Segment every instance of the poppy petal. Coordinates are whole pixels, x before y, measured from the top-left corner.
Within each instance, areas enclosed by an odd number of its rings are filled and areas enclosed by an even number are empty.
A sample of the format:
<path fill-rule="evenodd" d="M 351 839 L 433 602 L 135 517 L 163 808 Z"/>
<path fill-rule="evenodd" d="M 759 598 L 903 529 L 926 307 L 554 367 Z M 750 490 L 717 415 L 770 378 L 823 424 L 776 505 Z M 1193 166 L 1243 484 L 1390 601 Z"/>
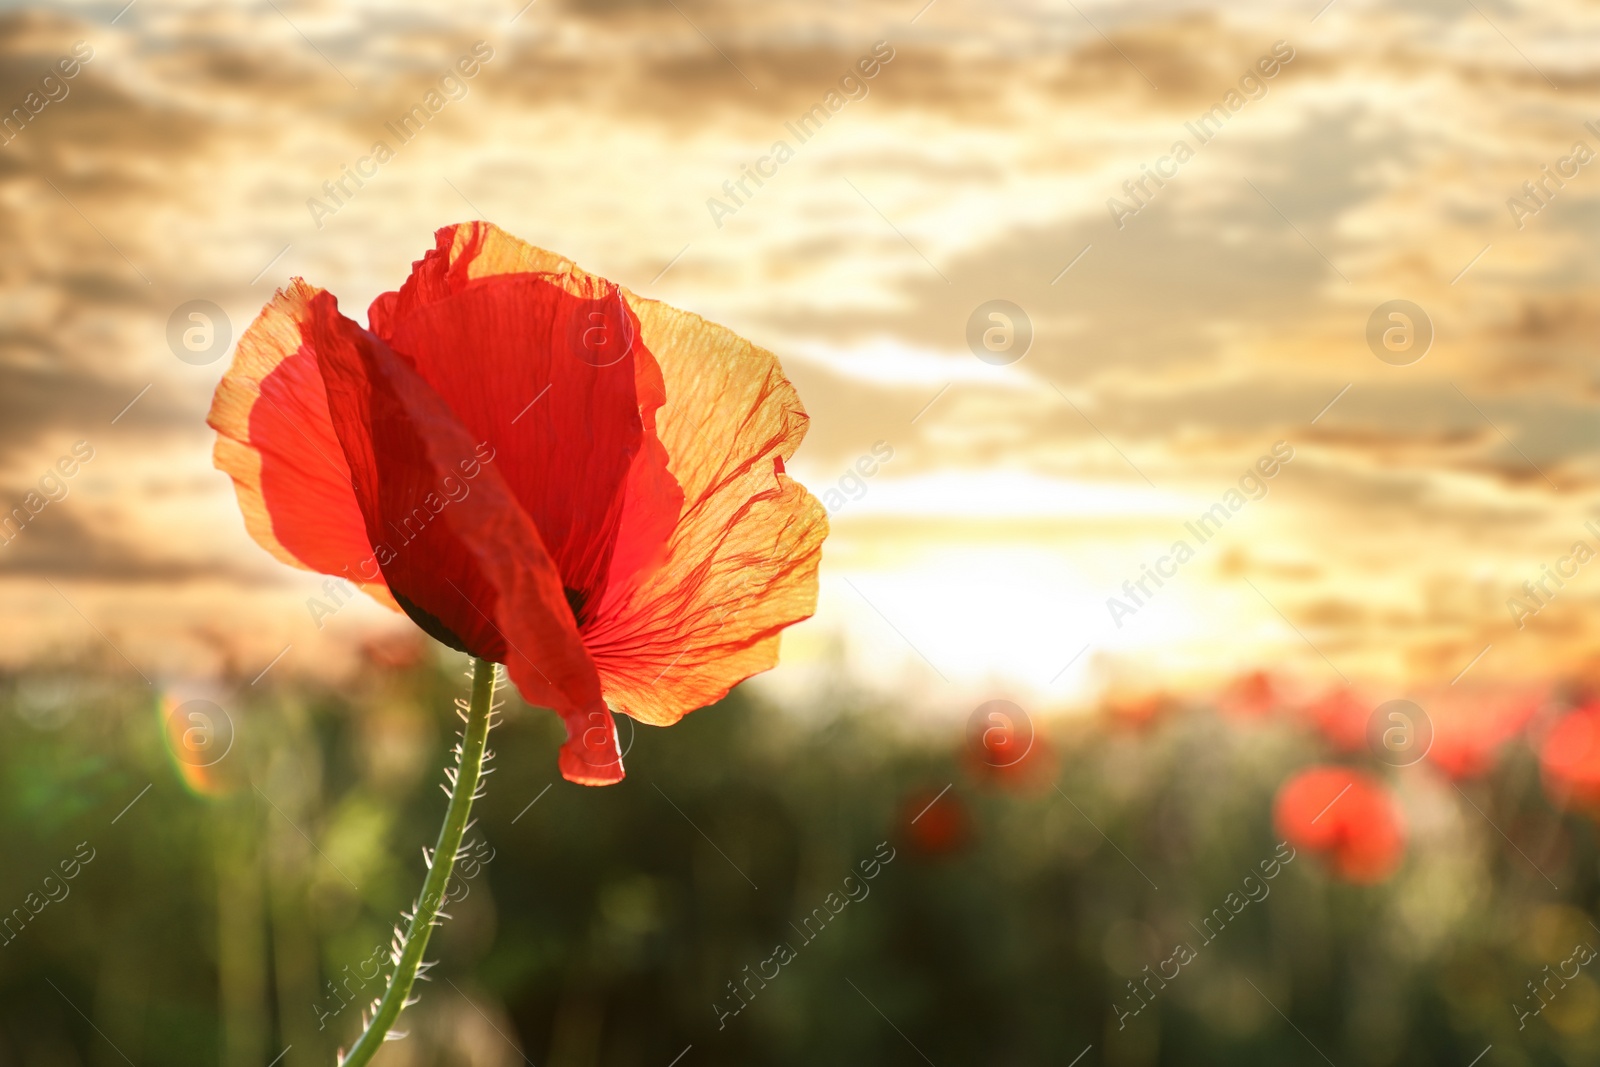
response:
<path fill-rule="evenodd" d="M 1322 854 L 1337 875 L 1356 884 L 1371 884 L 1384 880 L 1397 869 L 1405 849 L 1405 830 L 1398 811 L 1388 791 L 1372 777 L 1340 766 L 1319 766 L 1300 771 L 1281 786 L 1274 804 L 1274 822 L 1279 833 L 1294 846 Z"/>
<path fill-rule="evenodd" d="M 631 584 L 616 583 L 585 637 L 612 705 L 643 721 L 663 726 L 724 696 L 733 685 L 776 664 L 780 630 L 813 614 L 817 592 L 816 575 L 828 522 L 819 502 L 784 473 L 784 463 L 801 443 L 808 421 L 797 395 L 771 353 L 706 320 L 655 301 L 632 298 L 644 343 L 660 363 L 667 401 L 658 414 L 658 432 L 684 496 L 682 515 L 668 543 L 665 562 Z"/>
<path fill-rule="evenodd" d="M 214 453 L 214 465 L 232 478 L 248 530 L 254 539 L 281 561 L 306 569 L 349 578 L 380 602 L 398 611 L 380 574 L 370 568 L 373 551 L 351 483 L 349 470 L 331 422 L 315 349 L 304 336 L 309 304 L 321 291 L 296 278 L 286 290 L 279 290 L 239 340 L 232 363 L 217 388 L 207 421 L 219 434 Z"/>
<path fill-rule="evenodd" d="M 569 261 L 529 246 L 489 224 L 474 223 L 440 229 L 435 247 L 417 265 L 400 291 L 381 295 L 368 312 L 374 332 L 410 361 L 471 432 L 493 442 L 506 457 L 506 479 L 539 529 L 562 575 L 582 629 L 609 586 L 661 562 L 684 496 L 667 468 L 667 453 L 655 433 L 656 412 L 666 398 L 661 372 L 648 348 L 638 341 L 639 325 L 617 286 L 576 269 Z M 461 359 L 462 338 L 471 338 L 474 359 Z"/>
<path fill-rule="evenodd" d="M 583 647 L 555 565 L 530 517 L 519 505 L 490 448 L 476 439 L 410 364 L 376 336 L 339 314 L 332 295 L 321 294 L 311 303 L 310 333 L 319 355 L 333 423 L 351 470 L 356 496 L 386 581 L 405 611 L 436 638 L 478 656 L 506 663 L 512 680 L 529 703 L 553 708 L 563 717 L 569 733 L 559 761 L 564 776 L 588 784 L 603 784 L 623 777 L 613 728 L 594 666 Z"/>
<path fill-rule="evenodd" d="M 624 507 L 624 492 L 643 437 L 632 351 L 610 366 L 593 366 L 565 350 L 565 335 L 602 296 L 582 297 L 536 275 L 511 275 L 486 280 L 416 310 L 398 323 L 388 343 L 409 360 L 475 439 L 491 441 L 505 459 L 501 474 L 540 532 L 571 597 L 575 615 L 582 621 L 604 593 Z M 470 338 L 475 358 L 469 362 L 460 358 L 463 338 Z"/>
<path fill-rule="evenodd" d="M 1547 793 L 1558 806 L 1600 809 L 1600 705 L 1590 703 L 1566 714 L 1551 727 L 1539 746 L 1539 756 Z"/>

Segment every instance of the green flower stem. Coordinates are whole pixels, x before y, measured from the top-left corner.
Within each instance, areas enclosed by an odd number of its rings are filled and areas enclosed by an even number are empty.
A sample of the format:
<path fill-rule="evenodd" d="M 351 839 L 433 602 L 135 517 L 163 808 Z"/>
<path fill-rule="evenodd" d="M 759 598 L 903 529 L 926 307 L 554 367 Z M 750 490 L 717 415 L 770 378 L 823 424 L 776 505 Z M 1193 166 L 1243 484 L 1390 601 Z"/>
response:
<path fill-rule="evenodd" d="M 459 751 L 456 779 L 422 892 L 414 907 L 396 965 L 370 1023 L 340 1062 L 341 1067 L 361 1067 L 368 1064 L 386 1038 L 407 1003 L 443 901 L 469 819 L 470 810 L 482 778 L 496 682 L 496 665 L 474 657 L 472 691 Z"/>

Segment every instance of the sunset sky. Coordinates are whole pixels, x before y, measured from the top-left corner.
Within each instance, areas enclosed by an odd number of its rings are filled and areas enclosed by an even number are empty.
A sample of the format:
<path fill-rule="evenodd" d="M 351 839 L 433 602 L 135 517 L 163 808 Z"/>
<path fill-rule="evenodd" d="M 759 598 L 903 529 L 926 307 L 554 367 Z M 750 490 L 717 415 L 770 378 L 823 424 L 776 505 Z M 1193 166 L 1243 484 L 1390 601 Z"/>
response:
<path fill-rule="evenodd" d="M 0 551 L 5 658 L 14 664 L 91 657 L 155 684 L 263 671 L 334 671 L 366 634 L 398 620 L 369 602 L 343 608 L 318 629 L 306 608 L 322 579 L 280 566 L 248 539 L 227 478 L 212 469 L 205 412 L 228 355 L 191 365 L 167 345 L 168 317 L 194 299 L 223 308 L 235 339 L 274 290 L 296 274 L 333 292 L 351 316 L 401 281 L 438 226 L 479 216 L 635 290 L 721 322 L 780 355 L 813 420 L 791 473 L 834 507 L 817 617 L 786 635 L 784 664 L 762 684 L 800 694 L 841 664 L 863 685 L 939 704 L 1004 694 L 1067 707 L 1108 689 L 1201 685 L 1264 666 L 1320 687 L 1346 679 L 1395 689 L 1586 670 L 1599 637 L 1600 565 L 1573 557 L 1575 541 L 1600 551 L 1596 336 L 1600 186 L 1600 9 L 1571 1 L 1026 2 L 618 0 L 214 4 L 118 0 L 0 7 L 0 107 L 57 95 L 0 148 L 0 501 L 10 510 L 48 479 L 46 504 Z M 1034 336 L 1023 359 L 994 366 L 968 348 L 969 318 L 991 299 L 1023 308 Z M 1395 366 L 1368 348 L 1369 317 L 1394 299 L 1421 306 L 1434 336 L 1421 360 Z M 1194 551 L 1133 604 L 1127 591 L 1182 541 Z M 408 142 L 389 127 L 433 91 L 443 105 Z M 358 165 L 372 176 L 336 205 L 323 187 Z M 42 83 L 81 40 L 93 52 L 72 77 Z M 1204 544 L 1187 527 L 1219 503 L 1228 519 Z M 48 474 L 82 440 L 93 453 L 70 477 Z M 473 77 L 448 75 L 481 42 Z"/>

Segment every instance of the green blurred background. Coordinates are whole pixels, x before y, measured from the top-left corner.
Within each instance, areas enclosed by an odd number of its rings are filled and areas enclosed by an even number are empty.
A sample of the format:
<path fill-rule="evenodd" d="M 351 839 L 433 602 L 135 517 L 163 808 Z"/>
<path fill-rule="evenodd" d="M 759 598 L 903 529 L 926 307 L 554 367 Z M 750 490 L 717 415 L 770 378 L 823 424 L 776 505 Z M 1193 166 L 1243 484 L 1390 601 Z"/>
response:
<path fill-rule="evenodd" d="M 1323 738 L 1287 706 L 1247 718 L 1203 704 L 1041 721 L 1021 773 L 998 774 L 974 756 L 964 734 L 907 729 L 906 711 L 842 684 L 804 717 L 738 694 L 669 730 L 637 729 L 621 786 L 573 787 L 552 774 L 560 721 L 509 698 L 469 860 L 429 956 L 440 961 L 380 1063 L 501 1065 L 908 1064 L 1085 1064 L 1467 1064 L 1488 1046 L 1489 1064 L 1583 1064 L 1600 1055 L 1600 987 L 1585 971 L 1519 1032 L 1513 1004 L 1578 942 L 1600 943 L 1590 922 L 1600 869 L 1592 825 L 1547 806 L 1529 747 L 1514 740 L 1488 774 L 1455 787 L 1430 763 L 1381 772 L 1405 808 L 1410 840 L 1399 872 L 1376 887 L 1344 885 L 1303 848 L 1209 944 L 1196 927 L 1279 847 L 1271 822 L 1273 792 L 1290 770 L 1325 757 Z M 57 895 L 0 947 L 0 1062 L 24 1064 L 330 1064 L 378 986 L 367 963 L 416 889 L 445 801 L 438 789 L 466 664 L 409 648 L 380 652 L 338 689 L 236 685 L 217 691 L 208 721 L 179 693 L 155 701 L 93 671 L 66 666 L 7 677 L 0 691 L 0 902 L 8 907 Z M 1198 954 L 1134 1016 L 1128 985 L 1182 941 Z M 774 980 L 747 984 L 742 1011 L 730 992 L 781 943 L 795 951 Z M 833 893 L 836 916 L 798 928 Z M 57 868 L 92 853 L 66 881 Z"/>

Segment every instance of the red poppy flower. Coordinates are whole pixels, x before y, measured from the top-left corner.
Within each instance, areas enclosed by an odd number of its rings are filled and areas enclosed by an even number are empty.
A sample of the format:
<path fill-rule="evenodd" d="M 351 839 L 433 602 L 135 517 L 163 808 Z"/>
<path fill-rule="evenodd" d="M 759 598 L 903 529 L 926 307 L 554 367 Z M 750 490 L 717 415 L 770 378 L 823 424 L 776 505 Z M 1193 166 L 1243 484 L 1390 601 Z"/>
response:
<path fill-rule="evenodd" d="M 1177 702 L 1162 691 L 1137 695 L 1122 694 L 1107 697 L 1103 705 L 1105 714 L 1113 728 L 1141 732 L 1151 728 L 1167 714 L 1177 709 Z"/>
<path fill-rule="evenodd" d="M 983 780 L 1021 790 L 1047 786 L 1054 770 L 1055 756 L 1031 716 L 1022 708 L 1009 700 L 995 699 L 980 704 L 969 717 L 965 733 L 964 759 L 973 774 Z"/>
<path fill-rule="evenodd" d="M 977 752 L 970 750 L 966 751 L 966 763 L 973 776 L 983 782 L 1023 793 L 1040 793 L 1048 791 L 1055 777 L 1059 762 L 1055 749 L 1044 736 L 1035 736 L 1030 747 L 1025 750 L 1014 742 Z"/>
<path fill-rule="evenodd" d="M 1558 804 L 1600 811 L 1600 704 L 1590 703 L 1560 718 L 1544 737 L 1539 753 L 1547 794 Z"/>
<path fill-rule="evenodd" d="M 1282 785 L 1275 800 L 1274 820 L 1278 833 L 1292 845 L 1323 856 L 1338 876 L 1355 883 L 1375 883 L 1388 877 L 1397 867 L 1404 850 L 1404 829 L 1396 806 L 1389 793 L 1373 778 L 1341 766 L 1318 766 L 1301 771 Z"/>
<path fill-rule="evenodd" d="M 1304 713 L 1334 749 L 1341 752 L 1355 752 L 1364 750 L 1368 745 L 1367 731 L 1375 703 L 1354 689 L 1342 687 L 1331 690 L 1304 708 Z"/>
<path fill-rule="evenodd" d="M 1257 719 L 1266 716 L 1282 704 L 1285 698 L 1284 685 L 1265 671 L 1256 671 L 1241 676 L 1228 685 L 1219 696 L 1218 705 L 1225 713 L 1243 719 Z"/>
<path fill-rule="evenodd" d="M 1546 695 L 1544 688 L 1525 685 L 1487 685 L 1444 687 L 1418 696 L 1417 701 L 1431 717 L 1433 740 L 1428 759 L 1454 779 L 1472 778 L 1486 773 L 1494 764 L 1502 747 L 1520 733 L 1544 702 Z"/>
<path fill-rule="evenodd" d="M 903 839 L 916 855 L 928 858 L 947 856 L 959 851 L 966 845 L 971 835 L 971 824 L 965 805 L 957 794 L 947 788 L 945 790 L 919 789 L 912 791 L 904 800 L 901 811 L 901 830 Z"/>
<path fill-rule="evenodd" d="M 818 502 L 784 473 L 808 420 L 775 357 L 714 323 L 633 294 L 482 222 L 445 227 L 402 287 L 373 301 L 366 330 L 340 313 L 334 296 L 297 280 L 274 297 L 240 341 L 207 420 L 219 432 L 215 464 L 233 478 L 250 534 L 283 562 L 346 578 L 453 648 L 503 664 L 527 702 L 557 710 L 568 728 L 559 763 L 564 778 L 588 784 L 615 783 L 623 774 L 611 708 L 660 726 L 716 700 L 741 680 L 776 664 L 779 632 L 813 612 L 825 516 Z"/>

